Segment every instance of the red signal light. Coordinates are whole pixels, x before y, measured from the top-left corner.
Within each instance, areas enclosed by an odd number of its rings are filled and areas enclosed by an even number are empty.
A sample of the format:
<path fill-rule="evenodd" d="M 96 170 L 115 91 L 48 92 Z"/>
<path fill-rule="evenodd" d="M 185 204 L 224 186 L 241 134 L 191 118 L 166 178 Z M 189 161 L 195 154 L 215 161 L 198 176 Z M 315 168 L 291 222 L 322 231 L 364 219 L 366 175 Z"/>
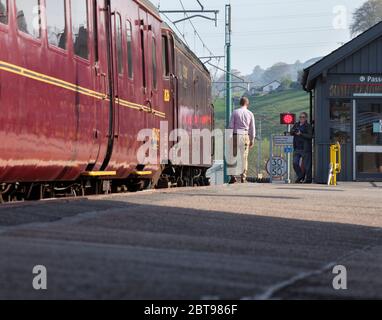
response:
<path fill-rule="evenodd" d="M 283 125 L 291 125 L 295 123 L 296 121 L 296 116 L 295 114 L 287 113 L 282 113 L 280 117 L 280 123 Z"/>

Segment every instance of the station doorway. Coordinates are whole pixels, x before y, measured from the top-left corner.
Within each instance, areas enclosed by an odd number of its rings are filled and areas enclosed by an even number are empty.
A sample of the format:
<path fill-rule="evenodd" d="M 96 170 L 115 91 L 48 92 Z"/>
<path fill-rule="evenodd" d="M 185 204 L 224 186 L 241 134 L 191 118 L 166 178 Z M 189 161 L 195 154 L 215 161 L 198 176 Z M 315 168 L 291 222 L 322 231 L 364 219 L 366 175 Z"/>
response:
<path fill-rule="evenodd" d="M 353 103 L 353 147 L 354 165 L 353 172 L 354 180 L 363 180 L 382 181 L 382 96 L 378 100 L 373 97 L 362 96 L 363 98 L 358 97 Z"/>

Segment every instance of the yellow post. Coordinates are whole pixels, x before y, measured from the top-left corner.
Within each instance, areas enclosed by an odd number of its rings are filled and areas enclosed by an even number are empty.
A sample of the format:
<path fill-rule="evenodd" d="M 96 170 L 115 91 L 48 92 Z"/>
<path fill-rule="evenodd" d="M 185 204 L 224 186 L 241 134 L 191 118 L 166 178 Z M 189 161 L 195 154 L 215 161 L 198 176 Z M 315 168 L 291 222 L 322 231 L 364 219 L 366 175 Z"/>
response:
<path fill-rule="evenodd" d="M 342 164 L 341 153 L 341 146 L 339 142 L 337 142 L 337 143 L 330 146 L 330 170 L 328 182 L 328 186 L 329 185 L 337 186 L 337 175 L 341 173 L 342 167 L 341 162 Z"/>

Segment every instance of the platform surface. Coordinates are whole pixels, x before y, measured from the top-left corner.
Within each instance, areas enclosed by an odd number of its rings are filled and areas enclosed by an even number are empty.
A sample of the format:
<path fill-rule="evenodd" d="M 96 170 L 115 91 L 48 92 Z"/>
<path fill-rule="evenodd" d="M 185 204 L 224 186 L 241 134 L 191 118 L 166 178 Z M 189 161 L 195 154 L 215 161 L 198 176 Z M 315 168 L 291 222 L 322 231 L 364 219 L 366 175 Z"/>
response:
<path fill-rule="evenodd" d="M 0 299 L 309 299 L 382 298 L 382 184 L 343 184 L 335 188 L 318 185 L 267 185 L 253 184 L 192 189 L 182 189 L 43 202 L 6 205 L 0 206 Z M 48 271 L 48 291 L 35 291 L 32 287 L 32 270 L 35 265 L 45 265 Z M 344 265 L 348 272 L 348 290 L 334 291 L 332 267 L 339 264 Z"/>

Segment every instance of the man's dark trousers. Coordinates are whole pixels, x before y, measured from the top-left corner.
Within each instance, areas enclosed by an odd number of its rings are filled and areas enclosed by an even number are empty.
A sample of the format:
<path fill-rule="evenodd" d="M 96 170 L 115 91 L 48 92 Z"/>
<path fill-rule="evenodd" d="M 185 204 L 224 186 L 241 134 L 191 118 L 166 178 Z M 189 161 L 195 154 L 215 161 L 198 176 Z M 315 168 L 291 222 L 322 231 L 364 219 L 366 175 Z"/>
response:
<path fill-rule="evenodd" d="M 304 177 L 306 182 L 312 182 L 312 152 L 308 151 L 300 150 L 295 150 L 294 155 L 293 166 L 296 173 L 298 177 L 298 180 L 304 180 Z M 300 164 L 302 159 L 302 160 L 304 171 L 302 169 Z"/>

